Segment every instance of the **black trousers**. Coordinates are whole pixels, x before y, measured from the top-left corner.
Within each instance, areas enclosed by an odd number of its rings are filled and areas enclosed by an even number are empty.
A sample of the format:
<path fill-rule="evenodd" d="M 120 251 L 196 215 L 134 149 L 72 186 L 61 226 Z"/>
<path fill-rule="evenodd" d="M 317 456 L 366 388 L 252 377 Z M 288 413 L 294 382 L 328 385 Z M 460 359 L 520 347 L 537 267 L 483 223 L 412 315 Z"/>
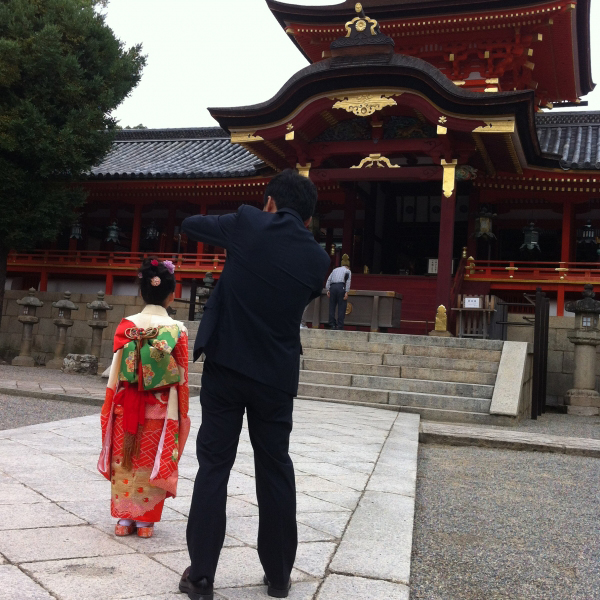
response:
<path fill-rule="evenodd" d="M 346 293 L 344 283 L 335 283 L 330 285 L 329 312 L 329 322 L 330 328 L 342 330 L 344 327 L 344 322 L 346 314 L 347 304 L 347 300 L 343 300 Z M 335 312 L 337 306 L 337 322 Z"/>
<path fill-rule="evenodd" d="M 204 366 L 200 399 L 202 407 L 202 423 L 197 439 L 197 453 L 199 468 L 195 483 L 187 530 L 187 541 L 191 562 L 190 580 L 196 581 L 204 577 L 213 582 L 226 531 L 227 486 L 231 469 L 234 463 L 245 410 L 247 414 L 250 438 L 254 452 L 257 497 L 259 506 L 258 554 L 267 577 L 273 586 L 285 588 L 289 580 L 297 549 L 296 496 L 294 468 L 288 452 L 292 426 L 293 396 L 258 382 L 235 371 L 207 361 Z"/>

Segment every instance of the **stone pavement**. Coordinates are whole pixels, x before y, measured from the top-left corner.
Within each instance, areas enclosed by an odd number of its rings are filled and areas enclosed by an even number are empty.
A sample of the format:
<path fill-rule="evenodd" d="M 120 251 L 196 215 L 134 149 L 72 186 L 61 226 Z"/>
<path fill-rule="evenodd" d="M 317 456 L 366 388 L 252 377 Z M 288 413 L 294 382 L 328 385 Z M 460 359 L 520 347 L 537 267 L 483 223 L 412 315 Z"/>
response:
<path fill-rule="evenodd" d="M 104 399 L 106 387 L 106 381 L 99 377 L 74 375 L 65 375 L 60 371 L 42 368 L 35 368 L 14 367 L 3 364 L 0 368 L 0 393 L 66 401 L 82 402 L 94 405 L 101 405 Z"/>
<path fill-rule="evenodd" d="M 66 600 L 107 599 L 174 600 L 184 598 L 177 591 L 179 576 L 189 562 L 185 548 L 185 526 L 197 465 L 194 453 L 194 438 L 201 419 L 198 399 L 192 401 L 193 432 L 180 464 L 181 478 L 178 497 L 167 501 L 163 519 L 152 539 L 115 538 L 109 508 L 110 485 L 95 471 L 100 442 L 98 415 L 87 416 L 0 432 L 0 600 Z M 297 401 L 291 451 L 296 468 L 298 496 L 299 548 L 293 576 L 292 600 L 342 600 L 346 598 L 408 600 L 417 466 L 419 416 L 376 409 Z M 252 600 L 268 596 L 261 583 L 262 571 L 256 552 L 257 513 L 252 452 L 246 427 L 241 436 L 238 456 L 230 479 L 227 536 L 216 577 L 217 599 Z"/>

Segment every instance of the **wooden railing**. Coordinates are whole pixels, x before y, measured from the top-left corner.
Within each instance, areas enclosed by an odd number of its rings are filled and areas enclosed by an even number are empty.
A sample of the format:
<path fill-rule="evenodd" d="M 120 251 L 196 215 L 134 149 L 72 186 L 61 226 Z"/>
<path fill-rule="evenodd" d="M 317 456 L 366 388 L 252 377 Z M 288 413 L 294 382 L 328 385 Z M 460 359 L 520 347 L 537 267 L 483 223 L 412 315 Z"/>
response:
<path fill-rule="evenodd" d="M 503 283 L 507 284 L 518 283 L 536 284 L 540 285 L 549 284 L 564 286 L 572 285 L 577 286 L 587 283 L 595 283 L 600 284 L 600 263 L 552 262 L 498 261 L 469 260 L 466 265 L 465 272 L 465 279 L 469 281 L 482 281 L 494 283 Z"/>
<path fill-rule="evenodd" d="M 207 272 L 221 273 L 225 262 L 225 254 L 193 254 L 125 252 L 60 251 L 50 250 L 47 251 L 35 251 L 28 253 L 10 253 L 8 259 L 8 265 L 9 271 L 37 271 L 42 270 L 60 273 L 71 272 L 88 273 L 92 274 L 100 271 L 108 273 L 123 274 L 134 273 L 144 259 L 150 256 L 156 256 L 160 261 L 171 260 L 175 265 L 179 274 L 191 277 L 203 274 Z"/>

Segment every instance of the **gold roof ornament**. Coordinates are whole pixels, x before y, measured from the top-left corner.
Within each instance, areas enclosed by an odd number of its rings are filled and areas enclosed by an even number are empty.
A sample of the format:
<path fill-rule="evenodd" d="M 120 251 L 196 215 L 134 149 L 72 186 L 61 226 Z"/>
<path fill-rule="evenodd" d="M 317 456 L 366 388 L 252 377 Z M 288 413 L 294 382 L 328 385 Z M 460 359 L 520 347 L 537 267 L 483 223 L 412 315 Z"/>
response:
<path fill-rule="evenodd" d="M 359 164 L 349 168 L 353 169 L 370 168 L 374 166 L 380 168 L 401 168 L 401 166 L 399 165 L 392 164 L 389 158 L 385 157 L 380 154 L 370 154 L 369 157 L 363 158 Z"/>
<path fill-rule="evenodd" d="M 338 109 L 342 109 L 359 117 L 365 117 L 370 116 L 388 106 L 396 106 L 397 102 L 389 94 L 379 93 L 363 93 L 361 94 L 351 94 L 341 97 L 335 97 L 331 99 L 338 101 L 331 108 Z"/>
<path fill-rule="evenodd" d="M 348 254 L 343 254 L 341 261 L 341 266 L 350 267 L 350 262 Z"/>

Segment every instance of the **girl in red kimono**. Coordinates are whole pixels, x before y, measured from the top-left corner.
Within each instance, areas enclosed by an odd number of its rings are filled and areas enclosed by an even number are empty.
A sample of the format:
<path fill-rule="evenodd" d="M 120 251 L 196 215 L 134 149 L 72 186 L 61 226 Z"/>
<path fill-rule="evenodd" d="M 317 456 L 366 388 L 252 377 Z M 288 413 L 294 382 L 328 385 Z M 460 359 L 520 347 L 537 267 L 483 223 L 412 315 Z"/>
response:
<path fill-rule="evenodd" d="M 170 318 L 166 309 L 173 302 L 175 288 L 174 265 L 169 261 L 161 262 L 156 259 L 146 259 L 138 271 L 141 294 L 146 304 L 142 312 L 124 319 L 117 328 L 114 341 L 114 355 L 101 417 L 103 447 L 97 468 L 112 483 L 111 512 L 118 520 L 115 530 L 117 536 L 129 535 L 137 531 L 138 537 L 152 537 L 154 523 L 160 521 L 165 498 L 176 496 L 178 476 L 178 462 L 184 448 L 190 429 L 188 375 L 188 335 L 184 325 Z"/>

